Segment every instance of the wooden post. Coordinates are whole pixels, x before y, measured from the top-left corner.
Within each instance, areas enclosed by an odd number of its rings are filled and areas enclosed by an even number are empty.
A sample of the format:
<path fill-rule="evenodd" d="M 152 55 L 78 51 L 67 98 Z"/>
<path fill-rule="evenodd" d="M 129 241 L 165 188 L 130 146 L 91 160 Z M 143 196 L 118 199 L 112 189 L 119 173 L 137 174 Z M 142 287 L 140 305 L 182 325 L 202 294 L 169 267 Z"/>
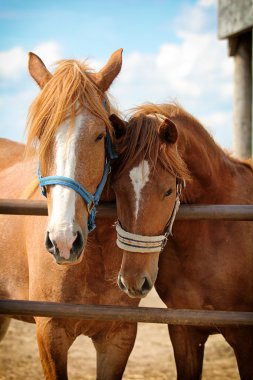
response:
<path fill-rule="evenodd" d="M 252 119 L 253 111 L 252 89 L 253 87 L 252 74 L 253 70 L 252 65 L 252 49 L 253 8 L 253 0 L 218 0 L 218 20 L 219 24 L 218 29 L 219 38 L 223 39 L 226 38 L 229 42 L 229 55 L 234 57 L 234 134 L 234 149 L 236 154 L 241 158 L 248 158 L 253 157 L 253 123 Z"/>
<path fill-rule="evenodd" d="M 252 49 L 252 31 L 239 35 L 237 47 L 234 57 L 234 150 L 237 156 L 243 159 L 248 158 L 252 156 L 252 73 L 251 75 L 252 67 L 251 51 Z"/>

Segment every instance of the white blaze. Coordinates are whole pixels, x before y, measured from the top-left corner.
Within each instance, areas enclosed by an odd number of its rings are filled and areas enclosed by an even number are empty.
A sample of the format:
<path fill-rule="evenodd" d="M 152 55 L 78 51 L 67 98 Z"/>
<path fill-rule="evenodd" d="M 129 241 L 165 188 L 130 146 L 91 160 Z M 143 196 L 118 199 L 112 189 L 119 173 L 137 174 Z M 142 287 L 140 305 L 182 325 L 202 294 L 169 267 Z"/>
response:
<path fill-rule="evenodd" d="M 135 219 L 137 220 L 138 215 L 140 206 L 141 192 L 144 187 L 148 181 L 149 179 L 150 168 L 147 160 L 144 160 L 136 167 L 131 170 L 129 174 L 131 181 L 132 182 L 135 194 Z"/>
<path fill-rule="evenodd" d="M 75 216 L 75 202 L 76 194 L 73 189 L 59 185 L 54 185 L 52 192 L 52 213 L 49 225 L 49 236 L 51 240 L 57 240 L 57 246 L 60 252 L 60 255 L 67 259 L 69 258 L 71 246 L 76 237 L 72 233 Z M 55 156 L 56 171 L 55 175 L 69 177 L 67 178 L 75 179 L 76 158 L 76 144 L 79 136 L 80 130 L 84 120 L 84 115 L 79 114 L 76 118 L 73 130 L 69 136 L 68 135 L 69 121 L 67 120 L 62 124 L 56 136 L 56 158 Z"/>

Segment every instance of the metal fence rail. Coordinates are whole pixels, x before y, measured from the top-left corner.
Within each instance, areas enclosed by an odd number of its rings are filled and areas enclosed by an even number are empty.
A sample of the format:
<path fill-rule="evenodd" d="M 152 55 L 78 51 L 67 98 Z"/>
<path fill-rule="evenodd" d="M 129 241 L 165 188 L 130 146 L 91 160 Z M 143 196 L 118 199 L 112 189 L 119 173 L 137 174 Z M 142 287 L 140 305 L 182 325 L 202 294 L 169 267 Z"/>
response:
<path fill-rule="evenodd" d="M 38 316 L 62 318 L 70 318 L 90 320 L 109 320 L 129 322 L 138 322 L 161 323 L 180 325 L 211 326 L 253 326 L 253 312 L 225 311 L 193 310 L 185 310 L 154 308 L 141 307 L 133 308 L 121 306 L 89 305 L 65 304 L 49 302 L 42 302 L 18 300 L 0 300 L 0 315 L 19 316 Z M 245 221 L 253 221 L 253 205 L 181 205 L 177 217 L 178 220 L 197 220 L 204 219 L 208 220 Z M 0 214 L 25 215 L 47 215 L 47 203 L 44 201 L 38 201 L 7 199 L 0 199 Z M 116 218 L 116 208 L 114 203 L 101 203 L 98 208 L 98 217 L 105 218 Z"/>
<path fill-rule="evenodd" d="M 181 205 L 177 215 L 177 220 L 198 220 L 203 219 L 222 220 L 253 221 L 253 205 Z M 47 215 L 47 205 L 46 201 L 40 201 L 5 199 L 0 199 L 0 214 L 25 215 Z M 116 217 L 116 207 L 114 203 L 102 203 L 99 204 L 97 217 L 106 218 Z"/>
<path fill-rule="evenodd" d="M 42 302 L 15 300 L 0 300 L 0 314 L 14 316 L 16 315 L 52 317 L 61 318 L 68 318 L 90 320 L 116 321 L 133 322 L 160 323 L 179 325 L 210 326 L 244 326 L 249 325 L 253 326 L 253 312 L 248 312 L 193 310 L 157 308 L 142 307 L 134 308 L 121 306 L 89 305 L 67 304 L 48 302 Z"/>

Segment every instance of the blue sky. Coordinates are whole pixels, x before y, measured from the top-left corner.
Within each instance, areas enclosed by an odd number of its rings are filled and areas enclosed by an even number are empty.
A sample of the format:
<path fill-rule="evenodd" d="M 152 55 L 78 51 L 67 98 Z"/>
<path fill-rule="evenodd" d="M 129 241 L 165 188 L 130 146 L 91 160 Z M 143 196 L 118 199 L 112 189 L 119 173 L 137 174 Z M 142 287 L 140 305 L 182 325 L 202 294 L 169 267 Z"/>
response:
<path fill-rule="evenodd" d="M 158 43 L 165 43 L 169 38 L 173 38 L 173 30 L 169 29 L 170 20 L 175 18 L 180 11 L 180 1 L 157 0 L 145 0 L 141 1 L 135 0 L 77 1 L 29 1 L 11 0 L 1 1 L 2 21 L 1 19 L 2 36 L 1 47 L 7 50 L 10 46 L 21 45 L 26 49 L 48 40 L 55 40 L 72 56 L 83 54 L 86 47 L 88 54 L 95 57 L 99 54 L 101 58 L 108 58 L 108 48 L 117 49 L 120 43 L 127 51 L 138 50 L 145 52 L 155 51 Z"/>
<path fill-rule="evenodd" d="M 161 102 L 176 100 L 204 124 L 223 147 L 232 148 L 232 59 L 227 57 L 226 42 L 217 40 L 217 9 L 216 0 L 100 0 L 92 1 L 84 0 L 60 1 L 0 0 L 0 31 L 1 35 L 0 48 L 0 107 L 1 115 L 0 136 L 20 141 L 26 141 L 23 133 L 28 107 L 38 92 L 37 87 L 27 73 L 27 53 L 34 50 L 51 69 L 53 62 L 63 58 L 89 59 L 91 67 L 100 68 L 106 61 L 112 52 L 121 47 L 124 47 L 122 71 L 110 91 L 123 111 L 146 101 Z"/>

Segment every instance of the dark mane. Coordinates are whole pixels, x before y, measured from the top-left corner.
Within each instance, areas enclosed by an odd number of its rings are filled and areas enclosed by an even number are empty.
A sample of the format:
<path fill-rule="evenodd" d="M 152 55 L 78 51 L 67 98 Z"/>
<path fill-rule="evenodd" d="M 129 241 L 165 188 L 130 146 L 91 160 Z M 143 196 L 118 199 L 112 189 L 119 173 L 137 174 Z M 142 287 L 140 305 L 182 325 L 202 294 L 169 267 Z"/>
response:
<path fill-rule="evenodd" d="M 162 142 L 158 134 L 158 128 L 161 123 L 160 115 L 152 115 L 136 112 L 129 120 L 125 136 L 121 140 L 117 145 L 117 149 L 119 156 L 118 167 L 116 171 L 116 176 L 118 176 L 130 167 L 137 158 L 141 160 L 147 159 L 154 170 L 158 161 L 166 170 L 167 170 L 176 177 L 183 179 L 189 179 L 189 173 L 186 165 L 180 156 L 177 149 L 176 144 L 167 144 Z"/>
<path fill-rule="evenodd" d="M 201 156 L 205 157 L 211 153 L 214 158 L 214 156 L 218 157 L 229 166 L 243 166 L 248 169 L 252 171 L 253 169 L 252 160 L 242 160 L 238 158 L 232 157 L 229 153 L 225 151 L 215 142 L 213 138 L 209 133 L 197 119 L 192 115 L 185 110 L 179 105 L 175 103 L 159 104 L 148 103 L 142 105 L 135 108 L 134 113 L 132 117 L 138 117 L 138 115 L 153 115 L 160 114 L 172 120 L 180 129 L 181 134 L 181 138 L 185 140 L 183 145 L 187 145 L 191 141 L 192 141 L 191 137 L 194 136 L 194 138 L 199 140 L 205 142 L 205 144 L 199 144 L 198 149 L 201 150 Z M 211 150 L 207 153 L 206 147 Z M 214 161 L 212 159 L 212 165 L 214 165 Z"/>

